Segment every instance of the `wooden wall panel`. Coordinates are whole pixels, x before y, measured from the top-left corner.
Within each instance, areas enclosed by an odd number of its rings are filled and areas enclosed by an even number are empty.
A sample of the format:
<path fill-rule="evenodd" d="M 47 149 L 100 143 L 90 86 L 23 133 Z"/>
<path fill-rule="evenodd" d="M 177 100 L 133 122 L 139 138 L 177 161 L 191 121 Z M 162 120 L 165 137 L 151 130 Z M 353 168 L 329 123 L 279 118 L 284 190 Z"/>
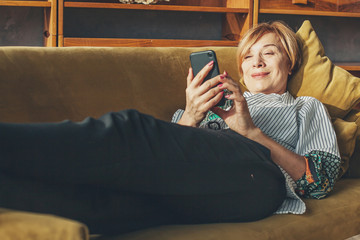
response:
<path fill-rule="evenodd" d="M 338 10 L 341 12 L 360 12 L 360 0 L 340 0 L 339 3 Z"/>
<path fill-rule="evenodd" d="M 260 9 L 282 9 L 301 10 L 314 10 L 315 8 L 315 0 L 308 0 L 307 3 L 308 1 L 307 5 L 304 5 L 292 4 L 292 0 L 260 0 L 260 1 L 259 5 Z"/>
<path fill-rule="evenodd" d="M 335 13 L 338 9 L 338 0 L 316 0 L 315 3 L 315 10 L 318 11 L 335 11 Z"/>
<path fill-rule="evenodd" d="M 222 29 L 222 40 L 239 41 L 241 36 L 241 34 L 245 29 L 247 30 L 248 28 L 246 24 L 247 17 L 246 15 L 242 15 L 231 13 L 226 13 Z"/>
<path fill-rule="evenodd" d="M 245 1 L 233 0 L 227 0 L 226 5 L 227 7 L 234 8 L 250 8 L 250 6 L 248 5 L 250 5 L 249 1 Z"/>

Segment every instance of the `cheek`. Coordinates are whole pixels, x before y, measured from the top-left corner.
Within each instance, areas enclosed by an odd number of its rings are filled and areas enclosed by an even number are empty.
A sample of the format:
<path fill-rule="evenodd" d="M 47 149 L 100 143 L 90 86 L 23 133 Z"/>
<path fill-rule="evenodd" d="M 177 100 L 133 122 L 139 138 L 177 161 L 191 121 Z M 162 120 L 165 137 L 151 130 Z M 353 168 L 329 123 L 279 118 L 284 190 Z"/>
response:
<path fill-rule="evenodd" d="M 243 74 L 244 79 L 247 74 L 248 76 L 249 68 L 249 64 L 245 62 L 243 62 L 241 66 L 241 67 Z"/>
<path fill-rule="evenodd" d="M 246 63 L 244 63 L 241 65 L 242 69 L 242 77 L 245 84 L 246 85 L 250 84 L 249 83 L 248 78 L 249 80 L 249 69 Z"/>
<path fill-rule="evenodd" d="M 281 61 L 282 70 L 285 75 L 288 75 L 290 72 L 291 65 L 290 61 L 287 56 L 284 56 L 284 58 L 282 62 Z"/>
<path fill-rule="evenodd" d="M 276 74 L 279 78 L 283 79 L 284 78 L 286 78 L 286 80 L 289 73 L 289 65 L 288 61 L 284 60 L 277 61 L 276 66 Z"/>

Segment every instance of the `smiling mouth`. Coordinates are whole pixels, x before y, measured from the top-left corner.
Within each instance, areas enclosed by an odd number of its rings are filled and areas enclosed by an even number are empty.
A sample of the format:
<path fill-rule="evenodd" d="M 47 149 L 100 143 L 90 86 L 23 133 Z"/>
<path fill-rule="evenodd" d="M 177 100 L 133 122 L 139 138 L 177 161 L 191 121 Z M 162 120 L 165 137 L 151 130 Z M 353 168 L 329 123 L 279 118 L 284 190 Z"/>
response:
<path fill-rule="evenodd" d="M 270 73 L 268 72 L 261 72 L 259 73 L 255 73 L 250 75 L 254 78 L 261 77 L 264 77 L 268 75 Z"/>

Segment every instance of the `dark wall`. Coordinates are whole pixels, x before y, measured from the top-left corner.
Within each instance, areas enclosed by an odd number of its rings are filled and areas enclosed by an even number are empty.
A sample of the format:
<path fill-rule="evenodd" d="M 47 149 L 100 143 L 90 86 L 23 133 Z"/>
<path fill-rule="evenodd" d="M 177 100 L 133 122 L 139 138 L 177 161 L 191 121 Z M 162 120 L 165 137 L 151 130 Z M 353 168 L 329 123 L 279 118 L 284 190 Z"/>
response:
<path fill-rule="evenodd" d="M 29 7 L 8 7 L 0 6 L 0 46 L 19 46 L 23 45 L 30 46 L 43 46 L 43 40 L 44 16 L 44 12 L 43 8 Z"/>
<path fill-rule="evenodd" d="M 296 31 L 299 29 L 304 20 L 310 20 L 316 32 L 324 47 L 326 55 L 333 61 L 338 62 L 360 62 L 360 18 L 334 17 L 312 16 L 286 15 L 260 14 L 259 18 L 259 22 L 263 22 L 277 20 L 283 20 Z"/>
<path fill-rule="evenodd" d="M 173 39 L 221 40 L 222 14 L 216 13 L 192 12 L 156 11 L 136 10 L 102 9 L 93 9 L 67 8 L 64 12 L 64 36 L 71 37 L 91 37 L 138 38 Z"/>

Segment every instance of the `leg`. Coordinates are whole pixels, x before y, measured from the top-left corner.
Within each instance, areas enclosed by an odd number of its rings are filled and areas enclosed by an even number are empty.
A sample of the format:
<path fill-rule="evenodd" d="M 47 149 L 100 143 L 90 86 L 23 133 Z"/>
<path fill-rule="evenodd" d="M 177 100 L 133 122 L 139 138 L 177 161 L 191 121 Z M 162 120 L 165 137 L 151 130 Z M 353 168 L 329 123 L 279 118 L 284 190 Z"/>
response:
<path fill-rule="evenodd" d="M 203 222 L 236 221 L 250 221 L 269 215 L 282 203 L 285 195 L 284 182 L 281 172 L 270 159 L 268 149 L 231 131 L 216 131 L 186 127 L 161 121 L 134 111 L 124 111 L 124 112 L 107 114 L 98 120 L 90 118 L 81 123 L 64 122 L 55 124 L 0 124 L 1 137 L 0 168 L 4 173 L 54 184 L 97 186 L 117 194 L 131 194 L 147 199 L 157 199 L 152 202 L 161 202 L 160 207 L 168 210 L 173 216 L 165 216 L 161 224 Z M 139 224 L 135 220 L 129 230 L 147 226 L 147 221 Z M 260 200 L 267 198 L 266 202 Z"/>

